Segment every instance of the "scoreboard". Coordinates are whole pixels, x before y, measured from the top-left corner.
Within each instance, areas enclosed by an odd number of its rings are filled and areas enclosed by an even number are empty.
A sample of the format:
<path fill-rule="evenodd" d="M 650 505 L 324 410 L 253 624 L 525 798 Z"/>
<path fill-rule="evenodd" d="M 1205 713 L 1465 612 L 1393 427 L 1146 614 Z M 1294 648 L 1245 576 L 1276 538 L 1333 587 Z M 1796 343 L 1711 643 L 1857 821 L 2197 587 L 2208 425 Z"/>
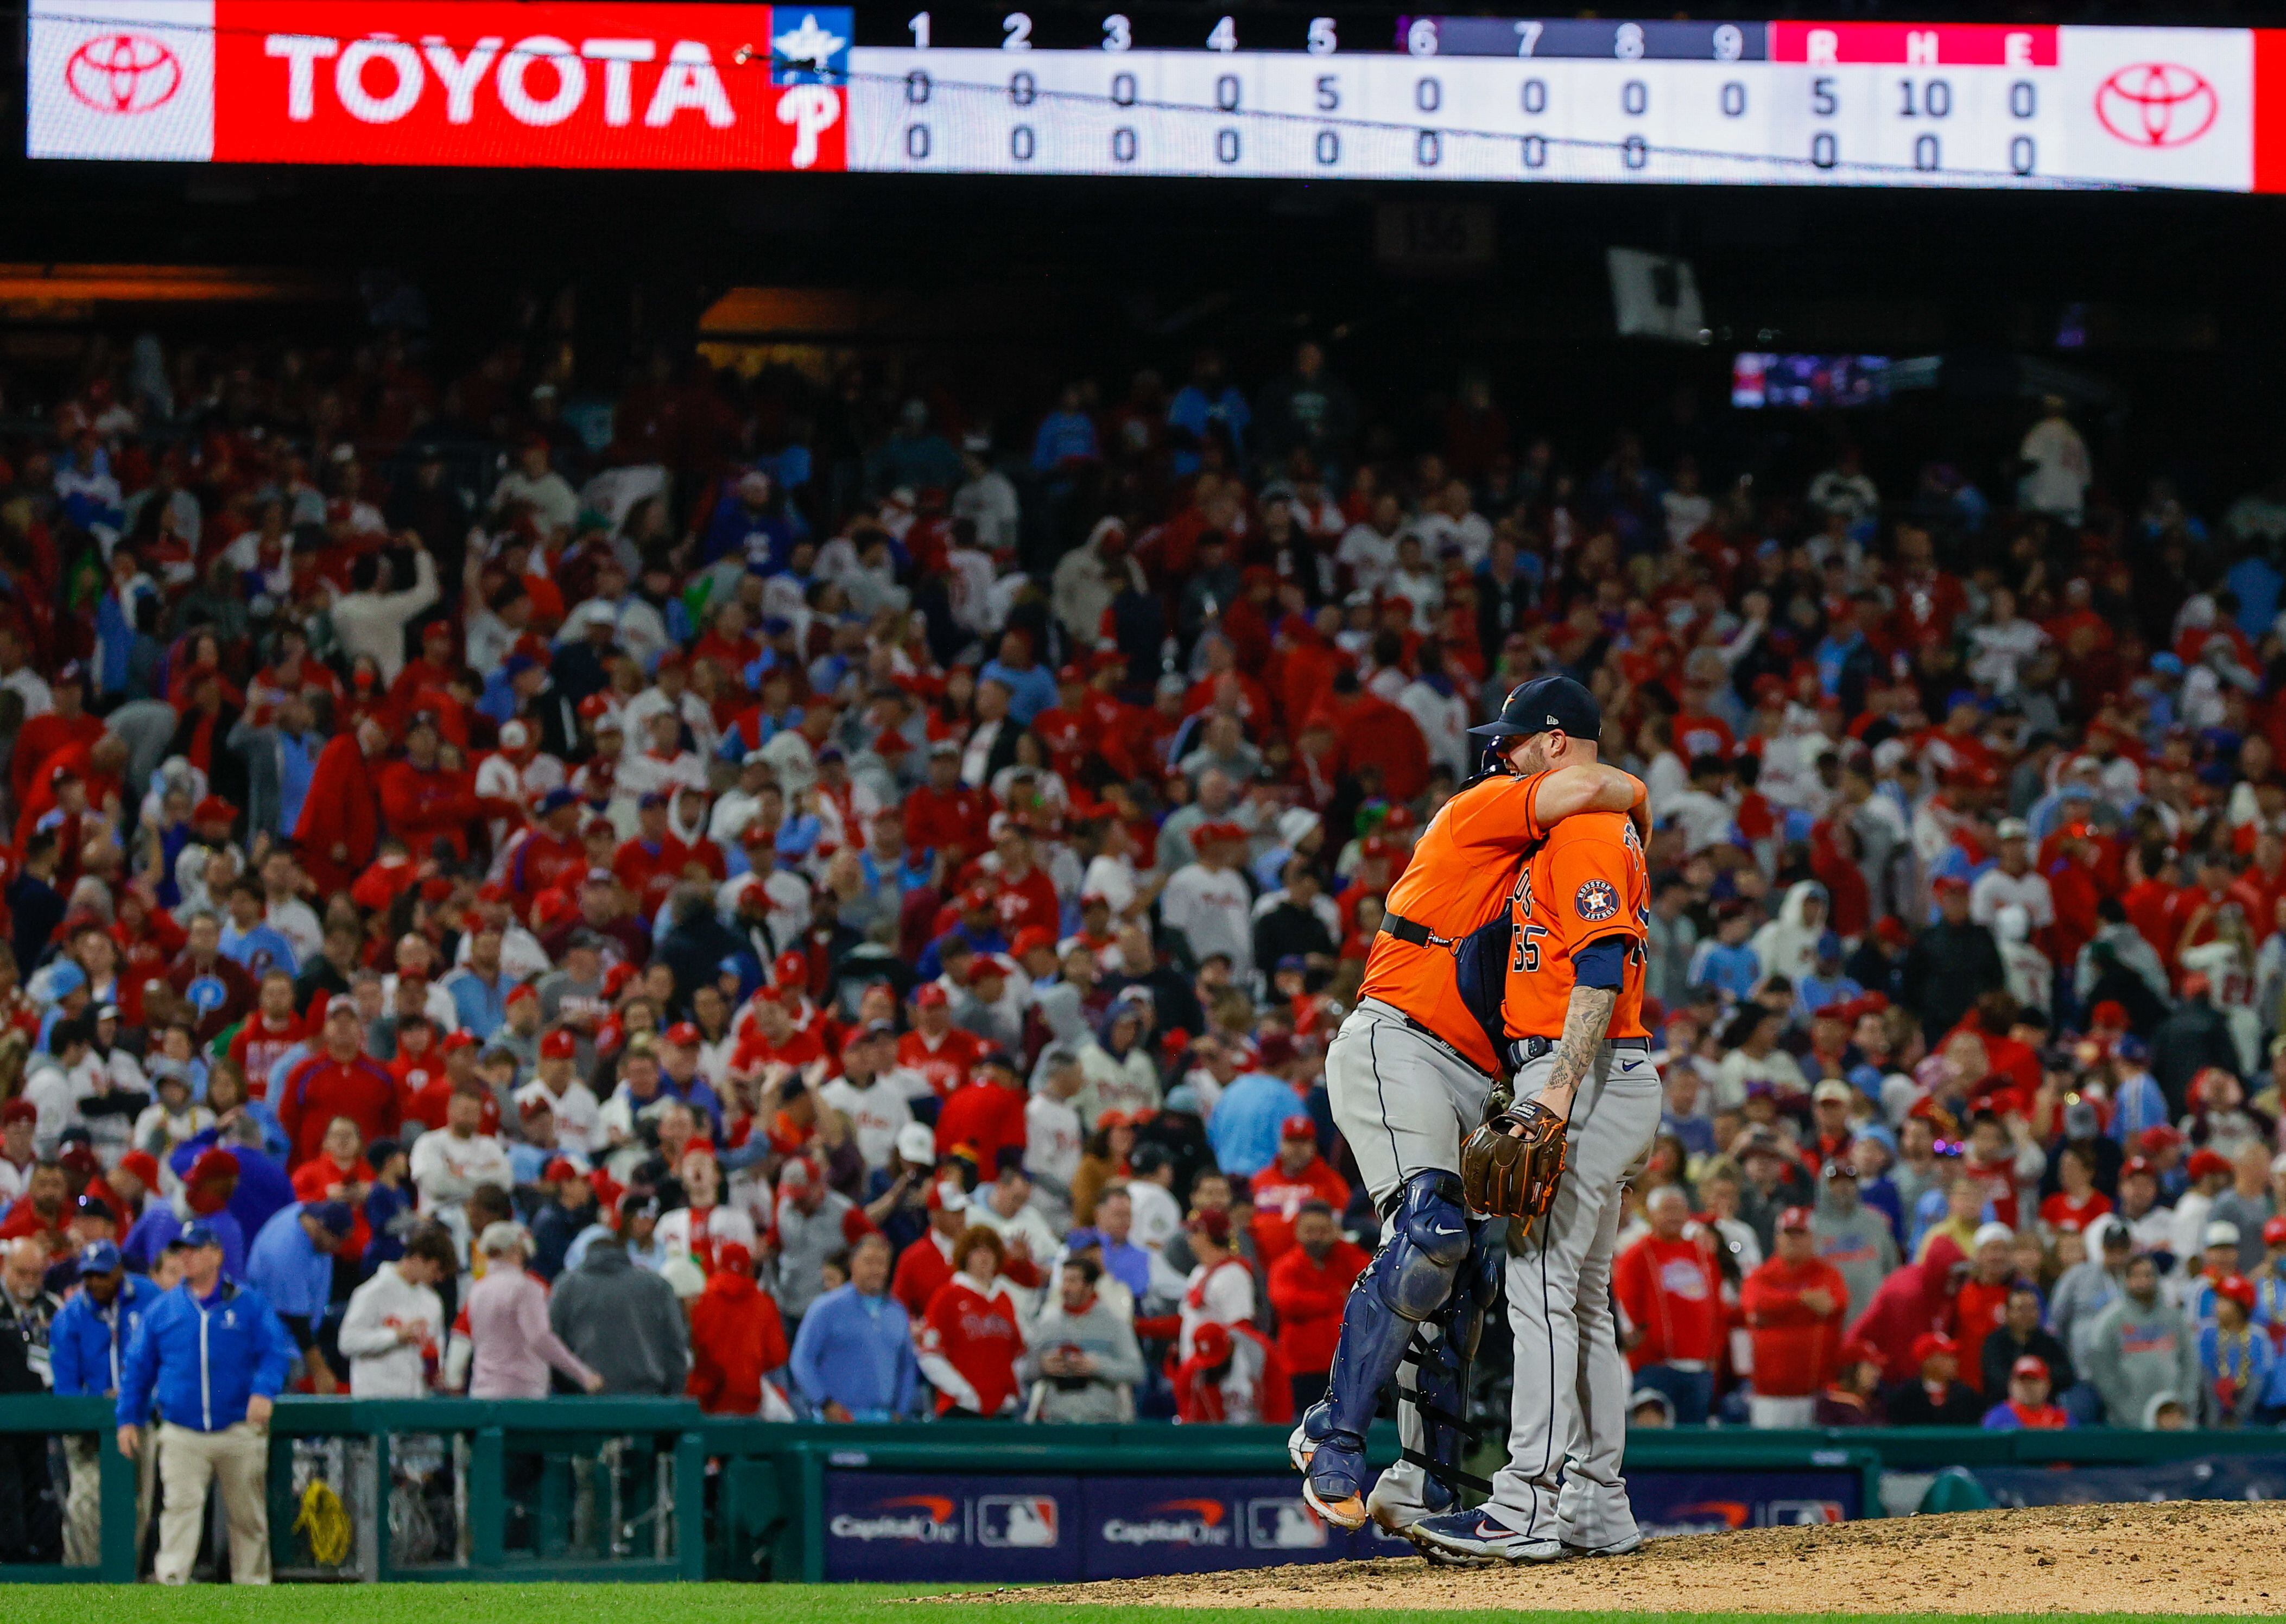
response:
<path fill-rule="evenodd" d="M 1357 177 L 1380 179 L 1969 185 L 2156 185 L 2249 191 L 2254 184 L 2253 39 L 2248 32 L 1943 24 L 1766 24 L 1401 17 L 1394 41 L 1344 41 L 1329 18 L 1289 51 L 1253 51 L 1228 18 L 1186 51 L 1128 47 L 1124 17 L 1110 17 L 1097 49 L 1029 49 L 1020 12 L 998 45 L 942 45 L 926 12 L 913 15 L 908 43 L 862 46 L 852 54 L 852 168 L 910 170 Z"/>
<path fill-rule="evenodd" d="M 2286 190 L 2286 31 L 1944 23 L 1753 22 L 1236 12 L 1220 17 L 985 12 L 565 0 L 32 0 L 28 57 L 28 149 L 32 157 L 422 165 L 1458 181 Z"/>

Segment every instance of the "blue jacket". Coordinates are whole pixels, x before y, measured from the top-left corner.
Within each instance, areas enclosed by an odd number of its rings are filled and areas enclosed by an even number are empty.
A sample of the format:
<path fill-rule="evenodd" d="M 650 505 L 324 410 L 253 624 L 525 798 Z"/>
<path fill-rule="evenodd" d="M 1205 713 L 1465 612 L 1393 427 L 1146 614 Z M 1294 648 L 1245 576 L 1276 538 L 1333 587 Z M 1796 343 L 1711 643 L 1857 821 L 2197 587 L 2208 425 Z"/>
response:
<path fill-rule="evenodd" d="M 185 1283 L 164 1293 L 146 1311 L 122 1368 L 116 1410 L 122 1424 L 140 1424 L 155 1410 L 160 1419 L 198 1431 L 220 1431 L 246 1419 L 248 1399 L 256 1393 L 273 1399 L 284 1385 L 295 1356 L 295 1345 L 268 1303 L 258 1291 L 225 1280 L 207 1299 L 195 1298 Z"/>
<path fill-rule="evenodd" d="M 146 1275 L 155 1267 L 161 1253 L 185 1228 L 184 1219 L 165 1202 L 154 1201 L 130 1230 L 122 1250 L 131 1269 Z M 224 1273 L 233 1280 L 244 1277 L 247 1247 L 243 1228 L 228 1208 L 208 1216 L 207 1221 L 215 1227 L 224 1247 Z"/>
<path fill-rule="evenodd" d="M 334 1262 L 332 1256 L 318 1250 L 301 1220 L 303 1207 L 298 1203 L 280 1210 L 264 1225 L 248 1250 L 246 1267 L 247 1284 L 262 1293 L 279 1315 L 316 1321 L 324 1315 L 331 1292 Z"/>
<path fill-rule="evenodd" d="M 1219 1169 L 1234 1179 L 1249 1179 L 1276 1160 L 1284 1122 L 1292 1117 L 1307 1115 L 1303 1100 L 1289 1084 L 1270 1073 L 1256 1071 L 1239 1076 L 1222 1092 L 1207 1123 L 1207 1133 Z"/>
<path fill-rule="evenodd" d="M 891 1297 L 866 1297 L 847 1283 L 820 1297 L 801 1319 L 789 1368 L 800 1394 L 814 1412 L 822 1412 L 828 1400 L 838 1402 L 859 1421 L 903 1419 L 911 1414 L 920 1376 L 907 1312 Z"/>
<path fill-rule="evenodd" d="M 105 1395 L 116 1391 L 126 1351 L 148 1309 L 163 1295 L 147 1278 L 129 1273 L 109 1307 L 99 1305 L 84 1289 L 71 1296 L 50 1328 L 50 1347 L 54 1390 L 59 1395 Z"/>

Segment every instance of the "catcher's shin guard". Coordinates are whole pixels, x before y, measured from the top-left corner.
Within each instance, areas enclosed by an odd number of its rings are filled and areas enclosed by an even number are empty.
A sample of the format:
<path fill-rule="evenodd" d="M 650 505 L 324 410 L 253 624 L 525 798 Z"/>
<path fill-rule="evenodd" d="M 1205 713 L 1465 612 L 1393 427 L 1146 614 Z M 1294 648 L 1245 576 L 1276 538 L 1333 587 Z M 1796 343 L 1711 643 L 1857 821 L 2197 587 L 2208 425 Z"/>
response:
<path fill-rule="evenodd" d="M 1340 1333 L 1328 1373 L 1327 1396 L 1304 1416 L 1290 1452 L 1305 1464 L 1305 1500 L 1328 1519 L 1350 1529 L 1363 1525 L 1368 1474 L 1364 1449 L 1366 1434 L 1418 1327 L 1445 1306 L 1470 1249 L 1469 1224 L 1456 1174 L 1431 1169 L 1411 1176 L 1401 1189 L 1385 1243 L 1353 1286 L 1345 1305 Z"/>
<path fill-rule="evenodd" d="M 1432 1321 L 1436 1334 L 1416 1336 L 1405 1355 L 1412 1381 L 1399 1380 L 1399 1404 L 1411 1403 L 1419 1420 L 1422 1444 L 1404 1450 L 1404 1459 L 1421 1469 L 1423 1478 L 1423 1498 L 1432 1513 L 1457 1510 L 1463 1489 L 1490 1494 L 1492 1483 L 1465 1471 L 1461 1463 L 1477 1439 L 1467 1420 L 1470 1374 L 1486 1313 L 1497 1297 L 1505 1259 L 1505 1218 L 1491 1218 L 1474 1221 L 1470 1255 L 1462 1266 L 1456 1287 Z"/>

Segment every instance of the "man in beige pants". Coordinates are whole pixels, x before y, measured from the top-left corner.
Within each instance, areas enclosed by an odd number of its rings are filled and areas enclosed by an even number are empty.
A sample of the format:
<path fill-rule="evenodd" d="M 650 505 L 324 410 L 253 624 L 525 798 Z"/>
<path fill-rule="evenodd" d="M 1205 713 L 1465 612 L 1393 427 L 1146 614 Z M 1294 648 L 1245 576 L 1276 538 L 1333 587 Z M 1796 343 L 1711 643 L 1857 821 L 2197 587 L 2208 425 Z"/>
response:
<path fill-rule="evenodd" d="M 99 1396 L 115 1399 L 120 1370 L 144 1313 L 162 1294 L 149 1280 L 126 1273 L 118 1244 L 107 1239 L 88 1242 L 76 1257 L 79 1287 L 50 1326 L 50 1357 L 54 1391 L 59 1396 Z M 65 1522 L 65 1560 L 68 1565 L 94 1565 L 100 1561 L 100 1470 L 96 1434 L 69 1434 L 64 1439 L 70 1478 Z M 138 1505 L 138 1533 L 145 1509 Z"/>
<path fill-rule="evenodd" d="M 229 1525 L 232 1579 L 238 1583 L 268 1583 L 271 1574 L 266 1489 L 269 1416 L 295 1358 L 295 1344 L 261 1293 L 222 1277 L 224 1250 L 213 1227 L 195 1220 L 184 1229 L 185 1277 L 149 1308 L 130 1346 L 119 1379 L 118 1447 L 134 1459 L 144 1444 L 144 1422 L 156 1412 L 162 1510 L 154 1575 L 162 1583 L 186 1583 L 197 1549 L 209 1485 L 218 1487 Z"/>

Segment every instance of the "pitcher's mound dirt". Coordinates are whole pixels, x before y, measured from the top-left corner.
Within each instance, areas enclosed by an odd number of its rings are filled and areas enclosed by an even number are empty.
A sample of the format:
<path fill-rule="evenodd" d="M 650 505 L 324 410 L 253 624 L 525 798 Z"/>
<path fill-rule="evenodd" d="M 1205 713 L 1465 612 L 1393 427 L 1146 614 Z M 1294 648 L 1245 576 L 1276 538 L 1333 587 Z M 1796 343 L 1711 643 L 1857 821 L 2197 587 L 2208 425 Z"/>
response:
<path fill-rule="evenodd" d="M 2178 1503 L 2038 1508 L 1745 1531 L 1653 1541 L 1631 1557 L 1492 1570 L 1446 1570 L 1411 1558 L 1280 1568 L 1000 1592 L 1009 1601 L 1275 1608 L 1525 1609 L 1642 1612 L 2286 1612 L 2286 1504 Z"/>

